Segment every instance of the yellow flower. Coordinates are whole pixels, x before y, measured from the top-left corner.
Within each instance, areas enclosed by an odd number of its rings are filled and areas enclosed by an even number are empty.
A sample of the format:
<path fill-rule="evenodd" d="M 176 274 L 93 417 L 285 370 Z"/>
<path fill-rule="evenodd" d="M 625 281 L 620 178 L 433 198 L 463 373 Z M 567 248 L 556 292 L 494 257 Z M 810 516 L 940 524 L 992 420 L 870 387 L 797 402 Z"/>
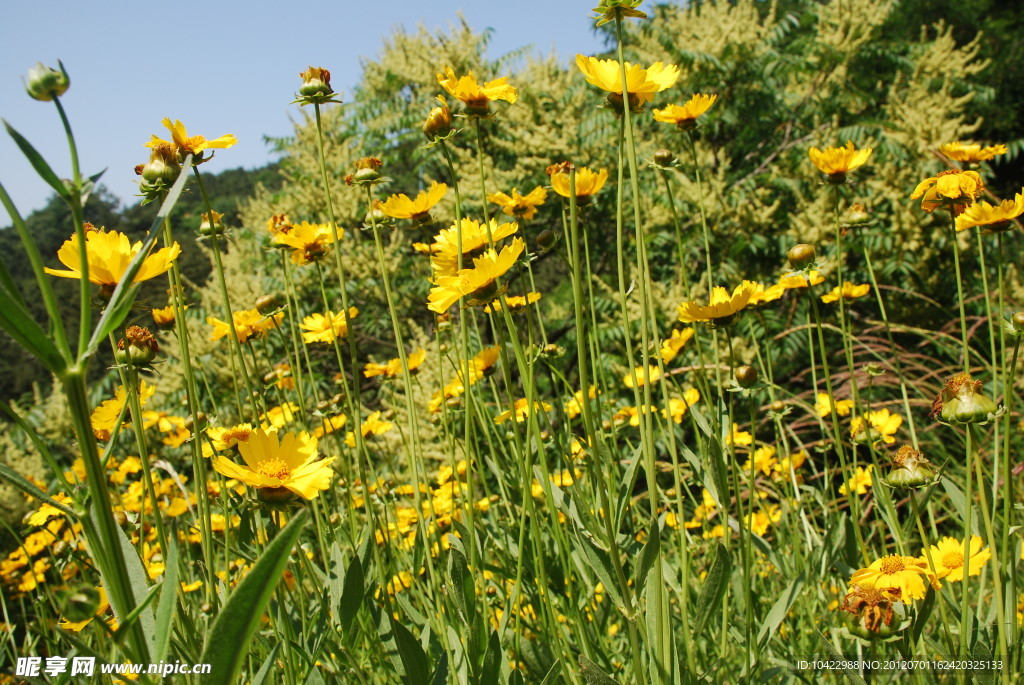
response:
<path fill-rule="evenodd" d="M 111 431 L 117 424 L 117 420 L 127 401 L 127 392 L 124 386 L 119 386 L 115 393 L 114 398 L 106 400 L 96 407 L 90 416 L 94 434 L 97 439 L 103 441 L 109 440 Z M 156 388 L 142 380 L 139 388 L 140 406 L 145 406 L 147 400 L 155 394 Z"/>
<path fill-rule="evenodd" d="M 826 148 L 824 151 L 812 146 L 809 151 L 809 156 L 813 164 L 823 173 L 830 176 L 837 176 L 846 173 L 863 165 L 872 154 L 873 148 L 856 149 L 852 141 L 848 141 L 845 147 Z"/>
<path fill-rule="evenodd" d="M 694 388 L 689 388 L 683 394 L 683 398 L 673 398 L 669 399 L 668 407 L 663 411 L 663 415 L 666 419 L 670 418 L 677 423 L 681 423 L 689 408 L 695 404 L 700 400 L 700 393 Z"/>
<path fill-rule="evenodd" d="M 389 421 L 381 420 L 382 412 L 376 411 L 367 416 L 361 426 L 361 433 L 363 437 L 373 437 L 382 435 L 394 428 L 395 424 Z M 354 433 L 350 431 L 346 436 L 346 444 L 353 449 L 356 445 Z"/>
<path fill-rule="evenodd" d="M 644 387 L 645 383 L 645 375 L 643 367 L 638 367 L 626 374 L 623 378 L 623 383 L 627 388 Z M 661 372 L 659 368 L 655 366 L 650 366 L 646 374 L 651 382 L 657 381 L 661 376 Z"/>
<path fill-rule="evenodd" d="M 707 322 L 715 326 L 722 326 L 731 323 L 732 317 L 747 306 L 751 297 L 759 284 L 746 280 L 736 287 L 731 295 L 725 288 L 718 286 L 714 287 L 710 301 L 707 306 L 701 306 L 694 302 L 685 302 L 678 308 L 679 320 L 685 323 L 702 322 Z"/>
<path fill-rule="evenodd" d="M 585 166 L 576 170 L 575 185 L 576 196 L 578 200 L 585 198 L 589 199 L 603 188 L 608 178 L 608 168 L 602 168 L 596 173 Z M 550 180 L 553 190 L 558 194 L 566 198 L 570 198 L 570 190 L 569 173 L 565 171 L 556 171 L 550 174 Z"/>
<path fill-rule="evenodd" d="M 330 224 L 314 224 L 304 221 L 299 224 L 289 225 L 287 230 L 280 230 L 273 234 L 273 242 L 280 245 L 285 245 L 293 248 L 292 261 L 298 265 L 304 265 L 318 260 L 327 255 L 329 250 L 328 246 L 334 243 L 334 231 Z M 343 229 L 338 228 L 338 235 L 339 239 L 343 234 Z"/>
<path fill-rule="evenodd" d="M 654 94 L 673 86 L 680 74 L 678 67 L 671 65 L 666 65 L 659 61 L 646 68 L 625 61 L 626 81 L 626 92 L 635 96 L 638 107 L 653 100 Z M 623 84 L 620 64 L 617 60 L 611 59 L 600 60 L 577 53 L 576 60 L 577 66 L 586 78 L 587 82 L 611 93 L 623 95 Z"/>
<path fill-rule="evenodd" d="M 525 296 L 508 296 L 504 298 L 507 305 L 510 311 L 514 311 L 522 309 L 538 301 L 542 297 L 541 293 L 534 292 L 530 292 Z M 491 304 L 484 306 L 484 311 L 490 313 L 496 313 L 502 311 L 501 299 L 496 299 Z"/>
<path fill-rule="evenodd" d="M 86 250 L 89 281 L 112 293 L 126 272 L 130 263 L 142 249 L 143 245 L 141 241 L 132 244 L 126 235 L 116 231 L 91 230 L 86 233 Z M 146 257 L 132 282 L 138 283 L 166 273 L 180 253 L 180 246 L 176 241 L 171 247 L 159 249 Z M 76 233 L 60 247 L 56 256 L 69 270 L 59 270 L 46 267 L 45 272 L 51 275 L 68 278 L 82 279 L 82 267 L 79 257 L 78 237 Z"/>
<path fill-rule="evenodd" d="M 165 329 L 173 327 L 175 323 L 175 311 L 173 305 L 168 305 L 167 307 L 161 308 L 152 308 L 151 314 L 155 324 L 158 328 Z"/>
<path fill-rule="evenodd" d="M 846 280 L 840 290 L 839 286 L 835 287 L 829 293 L 822 296 L 820 300 L 824 303 L 830 303 L 837 302 L 841 296 L 844 301 L 850 301 L 867 295 L 870 291 L 871 286 L 867 284 L 856 285 Z"/>
<path fill-rule="evenodd" d="M 261 429 L 268 431 L 283 427 L 287 424 L 295 420 L 296 414 L 300 411 L 300 407 L 291 401 L 284 404 L 268 409 L 266 413 L 260 415 Z"/>
<path fill-rule="evenodd" d="M 749 446 L 753 444 L 753 436 L 750 432 L 742 431 L 738 424 L 733 423 L 730 432 L 726 437 L 726 445 Z"/>
<path fill-rule="evenodd" d="M 330 464 L 334 461 L 334 457 L 318 461 L 317 440 L 304 433 L 286 433 L 280 436 L 276 431 L 268 432 L 262 429 L 256 429 L 246 442 L 238 444 L 239 452 L 245 463 L 244 467 L 220 455 L 213 458 L 213 466 L 216 471 L 227 477 L 257 488 L 278 490 L 284 488 L 307 500 L 313 499 L 330 486 L 333 474 Z"/>
<path fill-rule="evenodd" d="M 350 307 L 347 316 L 345 312 L 334 313 L 329 311 L 325 315 L 318 313 L 305 317 L 298 327 L 304 330 L 302 337 L 305 344 L 320 342 L 330 343 L 336 339 L 345 337 L 348 332 L 348 321 L 358 316 L 358 308 Z"/>
<path fill-rule="evenodd" d="M 656 121 L 675 124 L 682 129 L 691 128 L 695 123 L 697 118 L 706 112 L 717 101 L 717 94 L 707 95 L 698 93 L 694 95 L 682 106 L 673 104 L 661 109 L 654 109 L 653 114 Z"/>
<path fill-rule="evenodd" d="M 492 248 L 488 250 L 480 257 L 473 260 L 473 267 L 463 269 L 453 276 L 442 276 L 437 279 L 437 286 L 431 289 L 428 299 L 428 308 L 441 315 L 463 297 L 467 297 L 468 304 L 488 302 L 497 294 L 493 286 L 496 280 L 508 271 L 525 249 L 525 242 L 520 238 L 515 238 L 510 245 L 506 246 L 499 252 Z"/>
<path fill-rule="evenodd" d="M 752 307 L 769 303 L 780 299 L 787 289 L 783 284 L 777 283 L 767 287 L 760 283 L 757 283 L 757 287 L 751 295 L 748 305 Z"/>
<path fill-rule="evenodd" d="M 968 564 L 970 576 L 979 575 L 983 566 L 991 558 L 991 553 L 987 548 L 983 549 L 981 536 L 973 535 L 970 540 L 969 555 L 965 555 L 965 549 L 961 540 L 950 537 L 943 537 L 937 545 L 931 545 L 927 553 L 923 553 L 919 561 L 928 568 L 929 573 L 939 579 L 944 579 L 948 582 L 962 581 L 964 577 L 964 567 Z"/>
<path fill-rule="evenodd" d="M 511 104 L 517 101 L 517 91 L 507 83 L 507 77 L 503 77 L 479 85 L 472 71 L 460 78 L 456 77 L 454 70 L 446 65 L 444 73 L 437 73 L 438 83 L 452 96 L 464 103 L 468 114 L 487 114 L 490 101 L 503 100 Z"/>
<path fill-rule="evenodd" d="M 489 194 L 487 199 L 492 203 L 499 205 L 505 214 L 524 220 L 532 220 L 536 214 L 538 206 L 545 202 L 547 195 L 547 190 L 541 186 L 537 186 L 526 195 L 520 195 L 517 188 L 513 188 L 510 194 L 499 192 Z"/>
<path fill-rule="evenodd" d="M 929 213 L 949 203 L 954 204 L 954 214 L 958 214 L 964 206 L 970 204 L 984 192 L 984 184 L 979 174 L 974 171 L 963 171 L 951 169 L 942 172 L 919 183 L 911 195 L 911 199 L 922 198 L 922 209 Z"/>
<path fill-rule="evenodd" d="M 434 242 L 429 246 L 432 268 L 435 279 L 442 276 L 454 276 L 458 269 L 460 230 L 461 226 L 461 247 L 463 256 L 463 269 L 467 264 L 465 256 L 487 247 L 493 247 L 494 243 L 518 232 L 518 226 L 516 222 L 499 223 L 493 218 L 487 224 L 464 218 L 459 224 L 453 224 L 450 228 L 441 230 L 434 238 Z"/>
<path fill-rule="evenodd" d="M 572 419 L 576 417 L 582 412 L 583 408 L 584 395 L 582 390 L 575 392 L 574 396 L 567 401 L 564 406 L 564 410 L 567 418 Z M 588 394 L 589 399 L 596 399 L 597 393 L 597 389 L 595 385 L 589 385 Z"/>
<path fill-rule="evenodd" d="M 444 197 L 448 188 L 447 184 L 433 182 L 429 189 L 420 191 L 414 200 L 403 194 L 392 195 L 383 202 L 378 204 L 378 208 L 387 216 L 398 219 L 410 219 L 416 222 L 428 220 L 430 210 Z"/>
<path fill-rule="evenodd" d="M 204 160 L 200 154 L 208 149 L 215 148 L 225 149 L 237 144 L 237 138 L 230 134 L 222 136 L 212 140 L 207 140 L 202 135 L 189 137 L 185 127 L 180 120 L 176 120 L 172 123 L 169 118 L 163 118 L 162 123 L 172 134 L 172 142 L 163 140 L 154 135 L 145 146 L 151 148 L 161 144 L 167 145 L 172 144 L 177 147 L 181 155 L 192 154 L 196 156 L 192 164 L 197 164 Z"/>
<path fill-rule="evenodd" d="M 248 422 L 229 427 L 209 427 L 206 432 L 210 442 L 203 445 L 203 456 L 210 457 L 215 452 L 227 450 L 241 443 L 247 442 L 253 432 L 253 427 Z"/>
<path fill-rule="evenodd" d="M 818 416 L 823 418 L 829 416 L 832 410 L 832 403 L 830 403 L 830 396 L 826 393 L 817 393 L 816 398 L 815 406 Z M 834 404 L 838 416 L 845 416 L 849 414 L 854 404 L 852 400 L 835 400 Z"/>
<path fill-rule="evenodd" d="M 396 377 L 402 374 L 403 370 L 400 358 L 394 358 L 385 363 L 366 363 L 364 370 L 364 376 L 368 378 L 376 376 Z M 418 368 L 423 362 L 426 356 L 426 352 L 423 348 L 419 348 L 416 352 L 407 356 L 407 362 L 410 373 L 415 373 Z"/>
<path fill-rule="evenodd" d="M 856 467 L 854 476 L 839 487 L 839 494 L 847 496 L 851 491 L 859 495 L 866 494 L 868 487 L 871 487 L 872 483 L 871 473 L 875 465 L 869 464 L 866 469 L 860 466 Z"/>
<path fill-rule="evenodd" d="M 955 161 L 974 164 L 984 161 L 992 160 L 995 156 L 1007 153 L 1007 148 L 1004 144 L 982 147 L 981 144 L 957 142 L 947 143 L 940 146 L 939 151 L 948 158 Z"/>
<path fill-rule="evenodd" d="M 742 466 L 743 473 L 750 474 L 752 470 L 760 470 L 765 476 L 770 475 L 773 469 L 779 464 L 775 457 L 776 451 L 776 447 L 769 445 L 764 445 L 756 449 L 751 457 Z"/>
<path fill-rule="evenodd" d="M 998 205 L 994 206 L 985 201 L 979 201 L 966 208 L 963 213 L 956 217 L 956 231 L 962 231 L 974 227 L 984 227 L 993 232 L 1009 228 L 1009 222 L 1024 213 L 1024 192 L 1018 193 L 1013 200 L 1004 200 Z"/>
<path fill-rule="evenodd" d="M 750 513 L 745 518 L 745 523 L 752 533 L 759 536 L 763 536 L 767 531 L 770 525 L 781 520 L 781 510 L 778 504 L 769 504 L 765 509 Z"/>
<path fill-rule="evenodd" d="M 469 361 L 469 376 L 468 385 L 472 386 L 482 378 L 497 362 L 500 356 L 500 346 L 495 346 L 482 350 Z M 431 413 L 438 413 L 444 400 L 457 397 L 465 392 L 466 385 L 463 381 L 463 376 L 465 369 L 465 363 L 460 361 L 457 368 L 458 369 L 456 378 L 450 382 L 437 394 L 433 397 L 429 407 Z"/>
<path fill-rule="evenodd" d="M 660 353 L 663 363 L 667 364 L 674 359 L 682 348 L 694 335 L 694 328 L 690 327 L 680 329 L 673 329 L 669 338 L 664 339 L 661 346 Z"/>
<path fill-rule="evenodd" d="M 888 555 L 871 563 L 869 567 L 854 571 L 849 584 L 865 588 L 886 589 L 899 589 L 903 599 L 923 599 L 926 593 L 926 588 L 922 576 L 928 573 L 926 567 L 919 559 L 910 556 Z"/>
<path fill-rule="evenodd" d="M 347 422 L 347 416 L 343 414 L 340 414 L 333 417 L 322 419 L 322 425 L 313 430 L 314 437 L 319 438 L 323 437 L 323 435 L 332 433 L 344 426 Z"/>
<path fill-rule="evenodd" d="M 254 338 L 259 338 L 267 331 L 276 327 L 283 318 L 284 312 L 279 312 L 271 317 L 265 317 L 255 309 L 234 311 L 232 315 L 234 332 L 238 342 L 243 343 Z M 213 328 L 210 340 L 215 341 L 227 336 L 231 333 L 231 329 L 226 322 L 211 316 L 207 317 L 207 321 Z"/>
<path fill-rule="evenodd" d="M 506 410 L 502 412 L 493 419 L 496 424 L 500 424 L 514 418 L 517 423 L 523 422 L 531 415 L 532 411 L 526 398 L 519 398 L 514 403 L 514 408 Z M 547 411 L 551 411 L 552 407 L 549 403 L 534 401 L 533 410 Z"/>
<path fill-rule="evenodd" d="M 824 282 L 824 277 L 816 270 L 811 269 L 806 275 L 802 273 L 796 273 L 779 278 L 778 284 L 787 290 L 792 289 L 804 288 L 808 287 L 808 277 L 810 281 L 810 285 L 818 285 Z"/>
<path fill-rule="evenodd" d="M 883 409 L 869 412 L 867 417 L 869 422 L 868 437 L 881 440 L 888 444 L 894 443 L 895 439 L 893 436 L 903 422 L 903 418 L 897 414 L 891 414 L 888 409 Z M 856 438 L 864 427 L 863 417 L 858 416 L 851 419 L 851 434 Z"/>

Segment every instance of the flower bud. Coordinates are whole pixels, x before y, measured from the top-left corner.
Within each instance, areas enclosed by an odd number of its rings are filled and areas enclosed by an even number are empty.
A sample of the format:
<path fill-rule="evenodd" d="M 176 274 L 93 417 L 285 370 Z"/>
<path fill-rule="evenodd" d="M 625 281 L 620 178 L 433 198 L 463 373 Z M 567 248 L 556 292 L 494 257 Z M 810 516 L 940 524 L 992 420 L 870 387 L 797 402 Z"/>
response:
<path fill-rule="evenodd" d="M 843 217 L 845 224 L 862 224 L 868 222 L 870 219 L 870 215 L 863 204 L 859 203 L 853 203 L 846 211 Z"/>
<path fill-rule="evenodd" d="M 933 418 L 938 415 L 943 422 L 951 424 L 984 423 L 998 410 L 996 403 L 983 394 L 981 381 L 976 381 L 967 373 L 961 373 L 949 378 L 934 402 L 931 414 Z"/>
<path fill-rule="evenodd" d="M 776 400 L 769 404 L 768 409 L 773 412 L 777 413 L 782 412 L 786 409 L 785 403 L 779 400 Z"/>
<path fill-rule="evenodd" d="M 451 132 L 451 113 L 444 98 L 439 96 L 440 106 L 432 108 L 427 117 L 422 128 L 424 135 L 428 140 L 433 141 L 438 138 L 443 138 Z"/>
<path fill-rule="evenodd" d="M 48 67 L 39 62 L 29 69 L 27 80 L 25 87 L 28 94 L 33 98 L 40 101 L 52 101 L 54 97 L 58 97 L 64 94 L 69 87 L 70 81 L 67 73 L 62 63 L 58 60 L 59 70 Z"/>
<path fill-rule="evenodd" d="M 202 220 L 199 229 L 199 233 L 204 236 L 215 235 L 221 235 L 224 231 L 224 227 L 222 221 L 223 214 L 210 209 L 210 212 L 201 214 Z"/>
<path fill-rule="evenodd" d="M 116 361 L 122 364 L 129 363 L 134 366 L 145 366 L 152 362 L 159 350 L 159 346 L 157 340 L 147 328 L 136 326 L 129 326 L 126 330 L 123 338 L 118 341 L 115 356 Z"/>
<path fill-rule="evenodd" d="M 536 236 L 536 243 L 539 249 L 545 252 L 551 249 L 551 247 L 557 242 L 557 235 L 550 229 L 544 229 Z"/>
<path fill-rule="evenodd" d="M 935 473 L 930 463 L 922 453 L 905 444 L 892 457 L 892 469 L 885 478 L 885 482 L 893 488 L 915 488 L 923 486 L 934 480 Z"/>
<path fill-rule="evenodd" d="M 1024 333 L 1024 311 L 1018 311 L 1012 315 L 1011 319 L 1011 323 L 1014 329 L 1018 333 Z"/>
<path fill-rule="evenodd" d="M 310 66 L 298 75 L 304 80 L 299 90 L 300 95 L 306 97 L 321 96 L 319 97 L 329 96 L 334 93 L 330 83 L 330 72 L 326 69 Z"/>
<path fill-rule="evenodd" d="M 197 425 L 200 431 L 205 429 L 208 423 L 208 418 L 206 414 L 202 412 L 198 412 L 195 416 L 191 415 L 191 414 L 185 418 L 184 426 L 188 431 L 192 433 L 196 432 Z"/>
<path fill-rule="evenodd" d="M 281 303 L 279 295 L 275 293 L 259 296 L 255 303 L 255 307 L 258 312 L 265 316 L 274 312 L 281 307 Z"/>
<path fill-rule="evenodd" d="M 286 505 L 291 502 L 295 495 L 292 491 L 285 487 L 263 487 L 256 490 L 258 500 L 272 508 L 280 507 Z"/>
<path fill-rule="evenodd" d="M 677 160 L 671 151 L 663 148 L 654 152 L 653 161 L 660 166 L 670 166 Z"/>
<path fill-rule="evenodd" d="M 735 376 L 738 384 L 744 388 L 749 388 L 758 382 L 759 376 L 757 369 L 752 366 L 746 365 L 737 368 L 735 372 Z"/>
<path fill-rule="evenodd" d="M 790 265 L 795 269 L 803 269 L 814 263 L 816 255 L 814 246 L 807 244 L 797 244 L 788 251 L 787 256 Z"/>
<path fill-rule="evenodd" d="M 173 145 L 165 143 L 156 143 L 151 149 L 150 161 L 142 167 L 141 176 L 148 183 L 156 183 L 173 184 L 181 170 L 177 148 Z"/>

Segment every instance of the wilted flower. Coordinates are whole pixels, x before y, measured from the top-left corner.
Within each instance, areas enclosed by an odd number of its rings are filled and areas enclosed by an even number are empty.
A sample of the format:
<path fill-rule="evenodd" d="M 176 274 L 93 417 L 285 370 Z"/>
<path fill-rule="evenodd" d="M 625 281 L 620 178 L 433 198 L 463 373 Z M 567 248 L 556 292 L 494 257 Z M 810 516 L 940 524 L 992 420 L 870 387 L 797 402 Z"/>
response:
<path fill-rule="evenodd" d="M 892 469 L 885 479 L 887 484 L 895 488 L 909 488 L 920 487 L 933 481 L 935 474 L 930 463 L 921 452 L 908 445 L 902 445 L 892 456 Z"/>
<path fill-rule="evenodd" d="M 129 326 L 125 331 L 124 337 L 119 340 L 115 351 L 115 358 L 120 364 L 130 363 L 135 366 L 144 366 L 152 362 L 159 350 L 159 345 L 156 339 L 148 329 L 140 326 Z"/>
<path fill-rule="evenodd" d="M 961 373 L 949 378 L 933 403 L 930 415 L 933 418 L 939 417 L 943 422 L 952 424 L 983 423 L 989 420 L 997 411 L 997 405 L 982 392 L 982 382 L 974 380 L 969 374 Z"/>
<path fill-rule="evenodd" d="M 902 590 L 884 587 L 879 588 L 854 584 L 839 609 L 853 615 L 850 631 L 861 637 L 867 639 L 887 638 L 894 634 L 900 623 L 893 625 L 896 614 L 894 606 L 901 606 Z"/>
<path fill-rule="evenodd" d="M 311 104 L 341 103 L 339 99 L 334 99 L 336 95 L 330 84 L 331 75 L 328 70 L 318 67 L 309 66 L 306 70 L 299 74 L 302 82 L 295 102 L 302 105 Z"/>

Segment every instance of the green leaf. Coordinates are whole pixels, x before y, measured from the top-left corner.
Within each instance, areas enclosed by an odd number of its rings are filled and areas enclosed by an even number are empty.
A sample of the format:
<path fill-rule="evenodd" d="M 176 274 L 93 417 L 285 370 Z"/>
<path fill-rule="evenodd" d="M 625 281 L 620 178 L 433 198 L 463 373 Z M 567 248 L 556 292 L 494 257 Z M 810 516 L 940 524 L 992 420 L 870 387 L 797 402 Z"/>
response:
<path fill-rule="evenodd" d="M 499 675 L 501 666 L 502 652 L 499 636 L 496 630 L 492 630 L 484 657 L 479 681 L 480 685 L 488 685 L 499 682 Z"/>
<path fill-rule="evenodd" d="M 726 591 L 731 568 L 731 561 L 727 551 L 723 544 L 720 542 L 715 545 L 714 557 L 697 600 L 696 617 L 692 631 L 692 637 L 695 638 L 701 633 Z"/>
<path fill-rule="evenodd" d="M 0 327 L 5 331 L 27 351 L 42 362 L 47 369 L 57 375 L 61 374 L 67 366 L 67 362 L 54 343 L 50 335 L 23 309 L 17 306 L 10 306 L 6 305 L 0 307 Z"/>
<path fill-rule="evenodd" d="M 161 234 L 163 222 L 173 208 L 185 185 L 191 165 L 192 156 L 188 155 L 182 165 L 182 169 L 177 179 L 168 192 L 152 224 L 142 247 L 133 259 L 114 290 L 109 302 L 95 328 L 86 349 L 80 352 L 80 357 L 84 358 L 93 355 L 101 343 L 107 339 L 108 335 L 122 323 L 130 308 L 138 287 L 133 281 Z"/>
<path fill-rule="evenodd" d="M 442 653 L 432 675 L 431 681 L 431 685 L 448 685 L 449 681 L 449 672 L 448 657 L 447 653 Z"/>
<path fill-rule="evenodd" d="M 561 670 L 562 663 L 561 659 L 556 659 L 539 685 L 553 685 L 555 676 L 559 674 Z"/>
<path fill-rule="evenodd" d="M 395 620 L 389 611 L 385 609 L 379 612 L 378 629 L 380 638 L 385 647 L 398 674 L 407 685 L 429 685 L 429 662 L 419 643 L 407 628 Z"/>
<path fill-rule="evenodd" d="M 832 660 L 848 663 L 851 661 L 845 656 L 840 654 L 831 643 L 820 631 L 816 631 L 819 637 L 821 643 L 825 648 L 829 656 Z M 866 681 L 862 678 L 856 670 L 852 669 L 844 669 L 844 673 L 850 681 L 856 685 L 867 685 Z"/>
<path fill-rule="evenodd" d="M 6 402 L 0 402 L 0 408 L 29 438 L 62 486 L 64 487 L 66 492 L 70 492 L 72 488 L 65 476 L 64 471 L 56 462 L 47 445 L 32 426 Z"/>
<path fill-rule="evenodd" d="M 578 660 L 585 682 L 589 685 L 619 685 L 617 681 L 604 673 L 598 666 L 581 654 L 580 653 Z"/>
<path fill-rule="evenodd" d="M 608 553 L 598 547 L 585 535 L 577 527 L 573 542 L 576 549 L 604 586 L 606 592 L 615 604 L 629 619 L 635 615 L 634 605 L 624 597 L 618 584 L 615 579 L 614 569 Z"/>
<path fill-rule="evenodd" d="M 285 570 L 291 551 L 299 537 L 308 518 L 308 510 L 304 509 L 267 545 L 263 553 L 231 593 L 209 631 L 200 662 L 212 664 L 212 672 L 203 679 L 204 684 L 232 685 L 240 681 L 238 676 L 248 651 L 249 644 L 260 622 L 266 607 Z"/>
<path fill-rule="evenodd" d="M 451 600 L 463 624 L 467 627 L 471 626 L 475 615 L 475 591 L 472 579 L 468 572 L 466 557 L 454 546 L 449 549 L 447 570 L 449 590 L 447 594 Z"/>
<path fill-rule="evenodd" d="M 660 529 L 658 517 L 653 516 L 649 526 L 649 537 L 642 550 L 634 574 L 634 594 L 639 602 L 652 567 L 660 551 Z"/>
<path fill-rule="evenodd" d="M 41 178 L 61 197 L 66 201 L 70 202 L 72 196 L 67 186 L 56 174 L 45 160 L 26 139 L 5 120 L 3 122 L 9 135 L 13 138 L 16 144 Z"/>
<path fill-rule="evenodd" d="M 178 550 L 176 537 L 172 536 L 169 541 L 165 567 L 165 571 L 160 598 L 157 608 L 156 617 L 156 634 L 155 638 L 156 648 L 154 658 L 157 662 L 164 660 L 169 650 L 173 624 L 177 602 L 179 583 Z"/>
<path fill-rule="evenodd" d="M 638 446 L 634 451 L 632 458 L 631 458 L 620 482 L 616 510 L 616 530 L 618 530 L 624 517 L 628 506 L 632 498 L 632 494 L 638 477 L 639 467 L 641 460 L 642 448 Z"/>
<path fill-rule="evenodd" d="M 122 529 L 117 527 L 118 536 L 129 580 L 131 594 L 136 608 L 142 606 L 150 597 L 150 581 L 148 573 L 136 549 Z M 155 654 L 156 623 L 153 611 L 147 607 L 137 615 L 144 636 L 149 655 Z M 123 627 L 129 624 L 128 616 L 136 611 L 135 607 L 128 611 L 126 607 L 118 607 L 114 605 L 114 597 L 117 593 L 110 593 L 109 588 L 107 593 L 114 611 Z"/>
<path fill-rule="evenodd" d="M 350 563 L 345 576 L 344 585 L 340 601 L 339 616 L 343 635 L 348 637 L 363 600 L 364 594 L 364 574 L 359 556 L 354 556 Z"/>
<path fill-rule="evenodd" d="M 331 557 L 326 584 L 329 593 L 331 609 L 331 615 L 335 617 L 335 620 L 340 620 L 340 608 L 342 604 L 343 589 L 347 574 L 342 573 L 345 567 L 341 548 L 337 541 L 334 541 L 331 546 L 330 558 Z"/>
<path fill-rule="evenodd" d="M 794 579 L 776 601 L 760 626 L 757 639 L 758 644 L 762 649 L 774 635 L 795 601 L 805 581 L 805 576 L 802 572 L 798 577 Z"/>
<path fill-rule="evenodd" d="M 27 494 L 57 509 L 66 514 L 77 518 L 77 514 L 73 510 L 51 498 L 49 495 L 5 464 L 0 463 L 0 477 Z"/>
<path fill-rule="evenodd" d="M 282 642 L 274 642 L 269 654 L 249 685 L 263 685 L 272 669 L 276 663 L 277 655 L 281 646 Z"/>

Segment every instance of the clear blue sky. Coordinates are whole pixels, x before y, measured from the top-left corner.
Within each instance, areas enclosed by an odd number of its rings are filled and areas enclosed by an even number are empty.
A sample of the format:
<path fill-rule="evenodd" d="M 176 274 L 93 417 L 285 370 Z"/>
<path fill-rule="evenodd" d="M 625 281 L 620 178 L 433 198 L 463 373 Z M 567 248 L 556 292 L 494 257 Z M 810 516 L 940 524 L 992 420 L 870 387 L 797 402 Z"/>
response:
<path fill-rule="evenodd" d="M 433 30 L 457 21 L 459 10 L 475 30 L 493 29 L 489 50 L 492 57 L 529 45 L 545 55 L 552 50 L 566 62 L 577 52 L 595 52 L 602 48 L 589 17 L 596 0 L 520 0 L 510 3 L 481 0 L 292 1 L 254 0 L 244 3 L 182 1 L 166 4 L 109 0 L 91 3 L 56 0 L 52 2 L 17 0 L 4 8 L 4 29 L 0 45 L 0 115 L 34 144 L 61 177 L 70 175 L 67 148 L 54 104 L 34 101 L 23 92 L 22 77 L 37 60 L 54 67 L 60 58 L 70 73 L 72 86 L 62 100 L 71 120 L 86 175 L 108 168 L 101 182 L 126 203 L 136 203 L 133 167 L 149 158 L 143 145 L 153 133 L 166 137 L 161 118 L 182 119 L 190 133 L 213 137 L 232 132 L 239 138 L 238 146 L 218 153 L 208 170 L 261 166 L 271 159 L 262 137 L 290 135 L 298 107 L 289 104 L 299 84 L 298 72 L 312 64 L 332 71 L 332 85 L 344 95 L 359 78 L 362 60 L 378 57 L 384 39 L 399 25 L 413 32 L 420 23 Z M 50 194 L 4 131 L 0 130 L 0 179 L 23 215 L 44 205 Z M 0 225 L 10 225 L 6 212 L 0 208 Z"/>

